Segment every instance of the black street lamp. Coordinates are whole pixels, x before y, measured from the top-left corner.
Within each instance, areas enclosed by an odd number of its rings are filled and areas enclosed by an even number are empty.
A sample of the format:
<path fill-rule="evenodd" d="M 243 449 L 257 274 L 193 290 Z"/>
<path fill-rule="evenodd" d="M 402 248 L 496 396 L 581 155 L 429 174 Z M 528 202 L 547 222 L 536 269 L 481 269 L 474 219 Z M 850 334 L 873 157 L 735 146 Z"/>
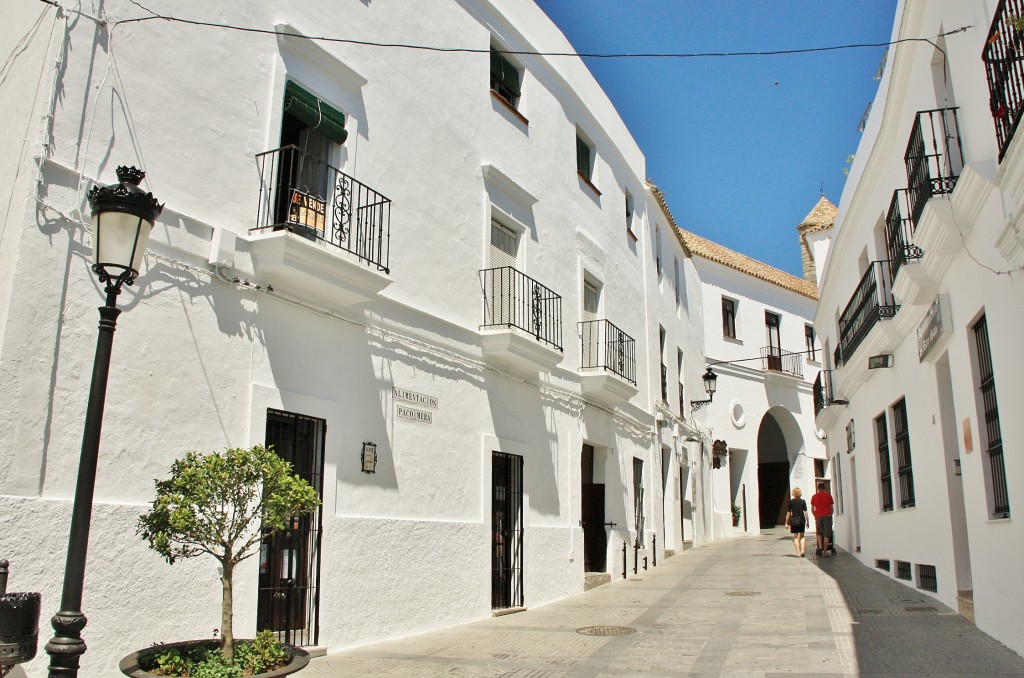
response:
<path fill-rule="evenodd" d="M 711 403 L 717 386 L 717 376 L 709 366 L 702 377 L 706 391 L 709 397 L 708 399 L 702 400 L 691 401 L 691 409 L 696 412 L 706 405 Z"/>
<path fill-rule="evenodd" d="M 138 185 L 146 174 L 138 168 L 117 167 L 118 184 L 92 187 L 88 195 L 92 211 L 94 259 L 92 269 L 105 286 L 106 303 L 98 309 L 100 314 L 99 331 L 85 422 L 75 498 L 74 502 L 60 609 L 50 621 L 55 633 L 45 648 L 50 657 L 49 678 L 77 677 L 80 657 L 87 649 L 81 633 L 87 623 L 81 605 L 99 446 L 113 336 L 120 310 L 116 308 L 116 301 L 123 285 L 132 285 L 136 278 L 151 230 L 163 207 L 152 194 L 144 191 Z"/>

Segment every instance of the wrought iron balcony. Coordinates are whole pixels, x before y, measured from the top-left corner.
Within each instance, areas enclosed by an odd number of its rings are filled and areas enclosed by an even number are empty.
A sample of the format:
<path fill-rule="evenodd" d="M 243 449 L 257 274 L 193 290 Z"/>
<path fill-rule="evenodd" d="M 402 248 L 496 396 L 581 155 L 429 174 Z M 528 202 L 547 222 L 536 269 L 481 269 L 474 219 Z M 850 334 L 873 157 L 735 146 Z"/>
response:
<path fill-rule="evenodd" d="M 1024 112 L 1024 34 L 1016 26 L 1020 17 L 1024 17 L 1024 0 L 1001 0 L 996 9 L 982 55 L 986 71 L 990 100 L 990 109 L 994 120 L 1000 160 L 1004 157 Z"/>
<path fill-rule="evenodd" d="M 581 370 L 600 370 L 610 372 L 636 385 L 635 340 L 608 320 L 593 320 L 579 323 L 581 342 Z"/>
<path fill-rule="evenodd" d="M 297 146 L 291 145 L 256 155 L 260 178 L 259 204 L 256 225 L 252 231 L 287 230 L 316 242 L 323 242 L 351 253 L 382 271 L 389 273 L 390 199 L 320 159 L 302 151 Z"/>
<path fill-rule="evenodd" d="M 768 346 L 760 348 L 760 353 L 762 361 L 762 369 L 766 371 L 778 372 L 802 377 L 802 368 L 804 361 L 804 353 L 797 353 L 786 351 L 774 346 Z"/>
<path fill-rule="evenodd" d="M 891 276 L 894 281 L 900 267 L 907 261 L 919 259 L 923 256 L 923 250 L 913 243 L 913 237 L 915 222 L 910 218 L 909 203 L 909 189 L 899 189 L 894 191 L 891 203 L 886 218 L 886 242 L 887 250 L 891 264 Z"/>
<path fill-rule="evenodd" d="M 836 402 L 834 394 L 832 378 L 833 370 L 821 370 L 816 378 L 813 387 L 814 408 L 815 418 L 825 408 Z"/>
<path fill-rule="evenodd" d="M 921 111 L 917 113 L 905 154 L 905 163 L 908 181 L 909 215 L 914 224 L 918 223 L 925 205 L 932 196 L 952 192 L 963 168 L 963 156 L 956 107 Z"/>
<path fill-rule="evenodd" d="M 890 261 L 873 261 L 870 265 L 858 284 L 851 298 L 839 319 L 839 343 L 842 359 L 847 362 L 872 328 L 882 319 L 894 317 L 899 308 L 892 295 L 890 265 Z"/>
<path fill-rule="evenodd" d="M 527 333 L 539 341 L 562 352 L 561 309 L 561 297 L 542 284 L 512 267 L 501 267 L 479 271 L 483 289 L 484 321 L 480 329 L 514 328 Z"/>

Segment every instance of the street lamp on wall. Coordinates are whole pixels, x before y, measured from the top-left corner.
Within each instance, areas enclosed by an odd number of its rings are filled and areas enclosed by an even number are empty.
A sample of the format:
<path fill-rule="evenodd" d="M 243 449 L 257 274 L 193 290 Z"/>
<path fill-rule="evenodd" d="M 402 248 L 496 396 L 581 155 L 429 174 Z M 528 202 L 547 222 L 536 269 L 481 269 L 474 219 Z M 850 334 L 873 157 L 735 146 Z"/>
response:
<path fill-rule="evenodd" d="M 60 610 L 50 620 L 56 635 L 45 645 L 50 658 L 49 675 L 53 678 L 77 678 L 80 656 L 87 650 L 80 633 L 88 623 L 81 606 L 99 446 L 113 337 L 120 310 L 116 308 L 116 299 L 124 285 L 132 285 L 137 277 L 152 228 L 163 207 L 152 194 L 138 187 L 146 173 L 136 168 L 122 166 L 117 168 L 118 183 L 108 186 L 93 186 L 88 195 L 92 213 L 94 255 L 92 269 L 105 286 L 106 304 L 98 308 L 100 315 L 99 330 L 88 402 L 66 560 Z"/>
<path fill-rule="evenodd" d="M 702 400 L 690 401 L 692 411 L 697 411 L 713 401 L 713 397 L 717 387 L 717 374 L 708 366 L 702 378 L 705 389 L 708 395 L 708 399 Z"/>

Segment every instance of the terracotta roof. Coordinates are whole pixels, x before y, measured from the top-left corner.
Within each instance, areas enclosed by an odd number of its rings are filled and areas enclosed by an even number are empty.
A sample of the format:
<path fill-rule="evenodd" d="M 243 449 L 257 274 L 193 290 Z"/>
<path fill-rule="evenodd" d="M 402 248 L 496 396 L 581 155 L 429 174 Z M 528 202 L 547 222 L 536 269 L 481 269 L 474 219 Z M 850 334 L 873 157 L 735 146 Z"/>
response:
<path fill-rule="evenodd" d="M 838 208 L 822 195 L 818 202 L 797 228 L 798 232 L 803 234 L 831 229 L 834 225 Z"/>
<path fill-rule="evenodd" d="M 656 185 L 648 181 L 648 186 L 674 231 L 687 256 L 697 256 L 723 265 L 815 300 L 819 299 L 816 285 L 801 278 L 785 272 L 683 229 L 678 226 L 669 208 L 663 195 Z M 822 202 L 835 209 L 826 199 L 822 198 L 809 217 L 823 207 Z"/>

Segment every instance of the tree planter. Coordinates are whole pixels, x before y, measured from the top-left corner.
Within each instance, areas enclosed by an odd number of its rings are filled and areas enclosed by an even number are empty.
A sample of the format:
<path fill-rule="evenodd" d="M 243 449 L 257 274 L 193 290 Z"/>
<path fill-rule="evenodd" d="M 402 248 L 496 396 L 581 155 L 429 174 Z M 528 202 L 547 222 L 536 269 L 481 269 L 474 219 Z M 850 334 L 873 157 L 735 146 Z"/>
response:
<path fill-rule="evenodd" d="M 205 639 L 157 645 L 133 653 L 125 657 L 119 664 L 119 669 L 123 675 L 133 678 L 167 678 L 157 674 L 150 673 L 140 668 L 140 661 L 154 654 L 177 648 L 185 648 L 200 645 L 207 645 L 212 648 L 219 646 L 219 642 L 215 640 Z M 275 678 L 292 674 L 301 670 L 307 666 L 310 660 L 309 653 L 300 648 L 288 645 L 281 645 L 289 653 L 290 659 L 286 665 L 269 672 L 254 674 L 251 678 Z"/>

